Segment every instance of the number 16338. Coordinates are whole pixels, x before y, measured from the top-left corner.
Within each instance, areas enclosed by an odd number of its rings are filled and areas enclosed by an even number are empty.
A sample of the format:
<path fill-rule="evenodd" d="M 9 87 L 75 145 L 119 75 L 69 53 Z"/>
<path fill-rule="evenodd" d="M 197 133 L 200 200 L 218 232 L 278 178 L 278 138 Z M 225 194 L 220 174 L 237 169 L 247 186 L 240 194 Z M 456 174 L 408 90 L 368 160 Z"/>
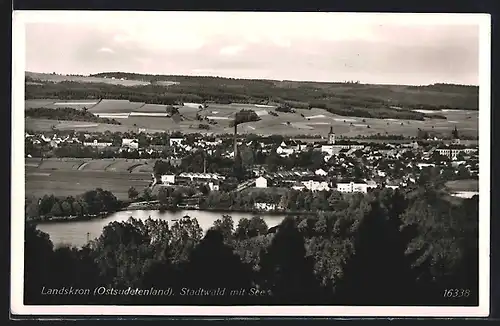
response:
<path fill-rule="evenodd" d="M 443 296 L 446 298 L 454 298 L 469 297 L 470 295 L 470 290 L 468 289 L 445 289 L 444 292 Z"/>

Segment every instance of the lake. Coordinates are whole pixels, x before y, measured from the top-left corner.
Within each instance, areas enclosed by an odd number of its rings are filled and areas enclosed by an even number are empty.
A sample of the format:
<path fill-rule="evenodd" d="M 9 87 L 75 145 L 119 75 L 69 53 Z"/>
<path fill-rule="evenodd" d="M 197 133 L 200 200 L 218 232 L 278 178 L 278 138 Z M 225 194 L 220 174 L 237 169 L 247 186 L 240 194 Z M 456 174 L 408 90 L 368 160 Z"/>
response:
<path fill-rule="evenodd" d="M 74 221 L 70 222 L 64 221 L 60 222 L 42 223 L 37 226 L 38 229 L 50 235 L 50 238 L 54 245 L 63 244 L 68 244 L 80 247 L 87 243 L 87 232 L 91 240 L 100 236 L 104 227 L 113 221 L 120 222 L 125 221 L 132 217 L 142 220 L 150 218 L 171 221 L 179 219 L 186 215 L 196 219 L 205 233 L 211 227 L 217 219 L 221 219 L 224 214 L 231 215 L 233 219 L 235 228 L 241 218 L 250 218 L 256 214 L 241 212 L 230 212 L 226 213 L 194 210 L 183 210 L 172 212 L 169 211 L 161 212 L 157 210 L 133 210 L 131 211 L 120 211 L 103 218 L 85 221 Z M 258 215 L 262 217 L 270 228 L 276 226 L 284 219 L 285 215 L 265 214 L 258 214 Z M 173 224 L 169 222 L 169 227 Z"/>

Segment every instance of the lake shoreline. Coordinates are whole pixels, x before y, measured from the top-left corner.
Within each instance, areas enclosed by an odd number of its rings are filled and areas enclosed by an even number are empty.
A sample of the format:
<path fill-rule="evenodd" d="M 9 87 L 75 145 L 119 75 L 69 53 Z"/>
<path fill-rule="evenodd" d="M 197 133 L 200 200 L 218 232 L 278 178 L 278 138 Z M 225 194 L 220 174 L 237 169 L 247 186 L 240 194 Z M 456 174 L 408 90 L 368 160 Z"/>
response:
<path fill-rule="evenodd" d="M 201 212 L 220 213 L 224 215 L 231 215 L 231 213 L 243 213 L 259 215 L 261 214 L 270 215 L 316 215 L 316 212 L 306 211 L 275 210 L 269 211 L 262 210 L 226 209 L 203 209 L 190 207 L 188 208 L 181 207 L 177 209 L 165 209 L 145 207 L 133 207 L 129 208 L 127 207 L 114 212 L 108 212 L 94 215 L 59 217 L 53 219 L 37 220 L 31 220 L 26 222 L 36 224 L 49 224 L 66 223 L 84 221 L 93 221 L 101 219 L 105 219 L 113 214 L 118 212 L 135 211 L 154 211 L 162 213 L 163 212 L 176 212 L 180 211 L 197 212 L 195 211 Z"/>

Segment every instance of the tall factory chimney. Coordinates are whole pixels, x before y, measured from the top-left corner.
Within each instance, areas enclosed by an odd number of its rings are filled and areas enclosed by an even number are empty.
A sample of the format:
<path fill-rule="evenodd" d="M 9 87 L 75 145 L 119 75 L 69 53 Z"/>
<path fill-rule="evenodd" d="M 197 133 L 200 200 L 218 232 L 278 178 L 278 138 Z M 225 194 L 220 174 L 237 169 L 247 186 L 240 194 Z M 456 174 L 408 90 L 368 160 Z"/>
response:
<path fill-rule="evenodd" d="M 237 146 L 237 124 L 235 119 L 234 124 L 234 158 L 236 161 L 238 147 Z"/>

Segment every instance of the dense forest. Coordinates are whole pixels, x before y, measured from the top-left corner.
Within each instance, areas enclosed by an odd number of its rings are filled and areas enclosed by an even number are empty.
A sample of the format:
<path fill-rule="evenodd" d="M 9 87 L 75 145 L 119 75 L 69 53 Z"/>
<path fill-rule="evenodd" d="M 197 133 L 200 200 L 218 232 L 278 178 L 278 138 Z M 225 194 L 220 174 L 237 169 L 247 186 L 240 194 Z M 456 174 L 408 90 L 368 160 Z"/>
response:
<path fill-rule="evenodd" d="M 111 77 L 153 81 L 158 80 L 179 82 L 174 85 L 164 86 L 153 83 L 139 86 L 127 86 L 98 83 L 77 82 L 73 81 L 45 82 L 32 77 L 26 77 L 26 99 L 54 98 L 67 100 L 86 99 L 121 99 L 140 102 L 169 105 L 175 105 L 181 102 L 193 102 L 198 103 L 213 102 L 225 104 L 233 103 L 276 104 L 299 109 L 322 108 L 334 114 L 372 118 L 394 118 L 412 120 L 422 120 L 426 117 L 446 118 L 439 114 L 425 114 L 411 110 L 416 109 L 438 110 L 445 108 L 478 110 L 478 89 L 473 87 L 454 87 L 432 86 L 426 87 L 374 85 L 330 83 L 284 82 L 257 80 L 247 80 L 212 77 L 164 76 L 141 75 L 124 73 L 105 73 L 92 76 L 97 77 Z"/>
<path fill-rule="evenodd" d="M 44 119 L 57 120 L 82 121 L 99 123 L 114 124 L 120 125 L 121 123 L 115 119 L 103 118 L 96 116 L 90 112 L 86 110 L 80 110 L 72 108 L 58 108 L 54 109 L 41 107 L 39 108 L 32 108 L 25 110 L 25 117 Z"/>
<path fill-rule="evenodd" d="M 172 223 L 162 220 L 130 220 L 126 222 L 113 222 L 105 226 L 100 236 L 83 248 L 55 246 L 47 235 L 28 224 L 25 230 L 25 304 L 131 304 L 186 305 L 267 304 L 384 305 L 478 305 L 478 196 L 454 204 L 431 188 L 422 187 L 415 191 L 405 193 L 388 189 L 378 190 L 367 195 L 356 194 L 344 196 L 331 195 L 327 200 L 328 209 L 313 215 L 288 217 L 277 227 L 269 228 L 262 218 L 241 219 L 236 226 L 230 216 L 222 216 L 205 235 L 196 220 L 187 216 Z M 137 289 L 172 289 L 172 295 L 131 295 L 100 292 Z M 47 295 L 47 291 L 63 288 L 90 289 L 89 295 Z M 223 295 L 186 295 L 185 289 L 226 289 Z"/>

